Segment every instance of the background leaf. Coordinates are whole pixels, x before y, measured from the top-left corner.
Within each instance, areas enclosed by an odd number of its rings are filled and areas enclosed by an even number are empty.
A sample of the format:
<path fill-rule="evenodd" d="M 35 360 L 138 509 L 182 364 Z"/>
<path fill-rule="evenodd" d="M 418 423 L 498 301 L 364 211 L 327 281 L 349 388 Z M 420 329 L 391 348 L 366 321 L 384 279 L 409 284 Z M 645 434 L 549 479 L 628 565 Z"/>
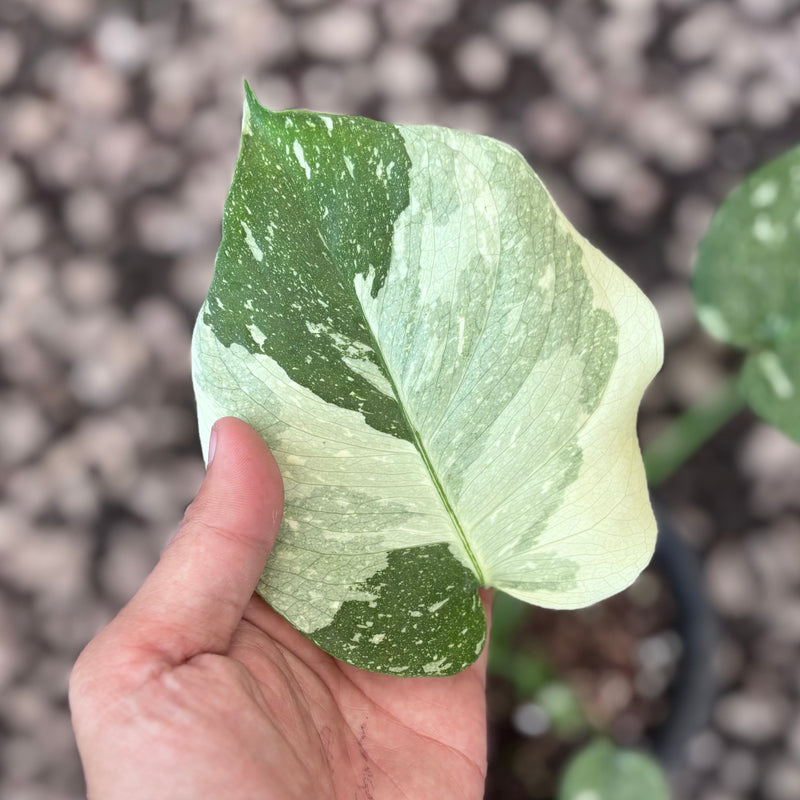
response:
<path fill-rule="evenodd" d="M 751 354 L 744 363 L 740 383 L 740 387 L 750 406 L 757 414 L 789 436 L 800 442 L 800 330 L 792 335 L 782 336 L 773 346 Z"/>
<path fill-rule="evenodd" d="M 800 148 L 796 148 L 756 171 L 728 196 L 717 212 L 699 249 L 693 287 L 700 320 L 712 335 L 749 353 L 743 370 L 740 389 L 755 412 L 800 442 L 800 359 L 797 355 L 800 338 Z"/>
<path fill-rule="evenodd" d="M 651 757 L 641 752 L 620 748 L 607 739 L 599 739 L 590 743 L 571 760 L 562 776 L 557 800 L 670 800 L 669 788 L 659 764 Z"/>
<path fill-rule="evenodd" d="M 484 647 L 485 623 L 477 588 L 490 584 L 526 601 L 563 608 L 588 604 L 629 585 L 650 557 L 655 532 L 634 428 L 640 394 L 662 361 L 661 339 L 655 312 L 632 282 L 574 231 L 520 155 L 498 141 L 440 128 L 403 126 L 303 112 L 268 112 L 248 91 L 240 156 L 228 198 L 214 279 L 194 332 L 193 369 L 202 441 L 215 418 L 234 413 L 257 427 L 278 457 L 287 491 L 282 533 L 257 590 L 281 613 L 329 652 L 360 667 L 403 675 L 451 674 L 471 663 Z"/>

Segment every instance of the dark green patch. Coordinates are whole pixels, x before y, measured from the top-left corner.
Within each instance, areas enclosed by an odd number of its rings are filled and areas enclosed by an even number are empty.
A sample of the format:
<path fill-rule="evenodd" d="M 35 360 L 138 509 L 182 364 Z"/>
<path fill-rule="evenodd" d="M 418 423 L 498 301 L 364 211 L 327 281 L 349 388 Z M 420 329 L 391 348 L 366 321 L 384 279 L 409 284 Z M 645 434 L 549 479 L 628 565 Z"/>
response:
<path fill-rule="evenodd" d="M 356 117 L 325 116 L 303 111 L 269 112 L 258 103 L 248 86 L 246 102 L 251 133 L 242 135 L 241 149 L 224 212 L 223 233 L 204 319 L 224 346 L 237 342 L 251 352 L 268 354 L 296 381 L 329 403 L 363 413 L 367 423 L 378 430 L 410 441 L 412 437 L 396 402 L 345 365 L 343 355 L 369 360 L 387 377 L 354 291 L 355 275 L 373 276 L 372 296 L 382 287 L 390 262 L 394 221 L 408 204 L 408 171 L 410 166 L 404 143 L 394 126 Z M 263 259 L 254 255 L 242 223 L 247 225 Z M 248 328 L 253 325 L 267 337 L 259 345 Z"/>
<path fill-rule="evenodd" d="M 375 601 L 345 601 L 331 624 L 311 634 L 310 638 L 323 649 L 348 663 L 366 670 L 403 676 L 446 675 L 455 674 L 473 663 L 479 654 L 486 631 L 485 618 L 474 575 L 452 555 L 448 546 L 443 544 L 400 549 L 389 552 L 387 567 L 357 588 L 374 595 Z M 440 661 L 439 668 L 423 668 Z"/>

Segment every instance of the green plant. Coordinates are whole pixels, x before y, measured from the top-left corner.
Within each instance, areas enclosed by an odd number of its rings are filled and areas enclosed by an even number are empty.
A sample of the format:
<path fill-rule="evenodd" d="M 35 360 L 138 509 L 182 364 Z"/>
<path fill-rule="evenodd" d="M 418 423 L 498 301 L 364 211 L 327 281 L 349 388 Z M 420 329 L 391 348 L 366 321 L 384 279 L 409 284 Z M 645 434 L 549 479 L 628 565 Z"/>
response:
<path fill-rule="evenodd" d="M 406 676 L 453 674 L 473 662 L 484 646 L 486 629 L 478 588 L 491 585 L 525 602 L 561 609 L 588 605 L 629 585 L 651 557 L 655 532 L 634 425 L 640 396 L 662 361 L 662 342 L 655 310 L 631 281 L 573 229 L 519 153 L 495 140 L 435 127 L 407 127 L 300 111 L 273 113 L 263 108 L 247 88 L 241 149 L 226 207 L 214 278 L 194 332 L 193 369 L 202 439 L 218 416 L 235 414 L 259 429 L 279 461 L 287 490 L 283 527 L 258 589 L 277 611 L 329 653 L 362 668 Z"/>
<path fill-rule="evenodd" d="M 800 442 L 800 271 L 797 264 L 800 251 L 800 148 L 793 149 L 752 173 L 722 202 L 699 248 L 692 282 L 699 320 L 712 335 L 746 353 L 739 373 L 730 377 L 705 400 L 688 409 L 643 451 L 649 485 L 656 487 L 672 475 L 729 420 L 746 406 L 790 437 Z M 592 789 L 597 800 L 625 797 L 624 790 L 633 791 L 632 797 L 667 797 L 650 787 L 656 767 L 642 754 L 614 747 L 608 740 L 596 739 L 577 755 L 563 777 L 559 800 L 581 797 L 580 789 Z M 495 607 L 490 671 L 511 681 L 519 698 L 531 697 L 536 689 L 531 680 L 552 672 L 545 658 L 533 663 L 526 651 L 513 648 L 510 641 L 526 612 L 523 606 L 508 597 Z"/>
<path fill-rule="evenodd" d="M 705 401 L 689 409 L 644 450 L 644 458 L 650 486 L 657 486 L 669 477 L 726 422 L 747 404 L 760 417 L 800 443 L 800 270 L 797 263 L 800 250 L 800 148 L 795 148 L 750 174 L 720 205 L 700 246 L 693 278 L 693 289 L 699 320 L 713 337 L 745 352 L 742 368 Z"/>
<path fill-rule="evenodd" d="M 563 774 L 558 793 L 558 800 L 669 800 L 670 794 L 666 780 L 658 764 L 646 754 L 631 750 L 619 748 L 607 739 L 598 738 L 583 749 L 569 762 Z"/>

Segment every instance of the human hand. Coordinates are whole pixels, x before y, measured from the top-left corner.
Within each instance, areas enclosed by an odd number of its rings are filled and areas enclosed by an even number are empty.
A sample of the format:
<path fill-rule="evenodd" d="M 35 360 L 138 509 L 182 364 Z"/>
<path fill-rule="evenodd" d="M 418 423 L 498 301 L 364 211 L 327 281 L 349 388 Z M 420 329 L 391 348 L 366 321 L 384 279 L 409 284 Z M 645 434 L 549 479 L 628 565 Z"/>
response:
<path fill-rule="evenodd" d="M 71 678 L 70 699 L 76 736 L 91 800 L 142 798 L 149 800 L 261 799 L 436 800 L 482 798 L 486 768 L 485 674 L 486 652 L 467 670 L 453 677 L 401 678 L 364 672 L 340 662 L 319 649 L 252 593 L 274 541 L 282 512 L 282 484 L 277 465 L 260 437 L 240 419 L 224 418 L 214 426 L 215 451 L 204 482 L 172 542 L 138 593 L 110 624 L 93 639 L 77 661 Z"/>

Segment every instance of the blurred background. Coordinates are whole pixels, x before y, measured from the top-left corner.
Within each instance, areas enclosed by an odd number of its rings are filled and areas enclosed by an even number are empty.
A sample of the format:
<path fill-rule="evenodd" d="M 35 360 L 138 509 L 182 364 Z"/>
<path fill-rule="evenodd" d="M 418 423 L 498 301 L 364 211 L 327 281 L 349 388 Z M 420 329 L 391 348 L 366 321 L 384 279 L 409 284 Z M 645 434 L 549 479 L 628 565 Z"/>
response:
<path fill-rule="evenodd" d="M 73 800 L 85 796 L 65 699 L 68 675 L 78 651 L 140 585 L 199 485 L 203 474 L 188 366 L 191 327 L 212 275 L 223 204 L 238 149 L 243 77 L 265 105 L 364 115 L 395 122 L 441 124 L 499 137 L 524 152 L 575 225 L 637 281 L 660 311 L 666 339 L 666 365 L 644 400 L 640 431 L 646 443 L 685 408 L 709 395 L 736 363 L 736 356 L 698 330 L 688 284 L 696 245 L 720 199 L 751 169 L 800 140 L 800 2 L 796 0 L 554 0 L 547 2 L 472 0 L 4 0 L 0 4 L 0 769 L 0 796 L 6 800 Z M 658 500 L 680 538 L 697 557 L 699 593 L 709 597 L 718 621 L 704 657 L 713 681 L 669 768 L 680 800 L 798 800 L 800 789 L 800 448 L 744 411 L 658 490 Z M 490 687 L 491 769 L 487 798 L 547 798 L 566 746 L 595 727 L 633 745 L 657 740 L 685 654 L 673 601 L 656 570 L 622 596 L 581 615 L 534 612 L 522 621 L 509 609 Z"/>

